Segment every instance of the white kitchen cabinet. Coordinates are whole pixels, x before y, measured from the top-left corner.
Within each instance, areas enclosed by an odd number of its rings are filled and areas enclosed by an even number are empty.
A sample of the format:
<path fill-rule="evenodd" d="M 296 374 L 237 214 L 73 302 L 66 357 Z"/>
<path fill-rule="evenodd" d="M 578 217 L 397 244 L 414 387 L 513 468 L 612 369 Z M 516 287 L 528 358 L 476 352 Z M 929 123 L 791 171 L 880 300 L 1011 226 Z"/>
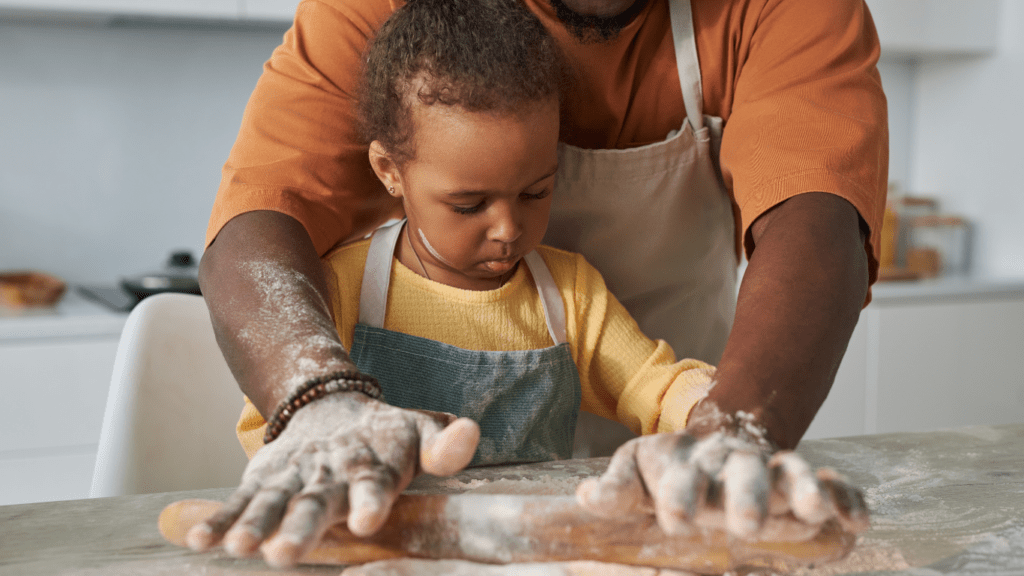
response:
<path fill-rule="evenodd" d="M 0 362 L 5 401 L 0 404 L 0 453 L 17 450 L 68 449 L 97 443 L 117 345 L 117 336 L 76 339 L 53 338 L 36 342 L 7 344 L 0 348 Z"/>
<path fill-rule="evenodd" d="M 243 18 L 253 20 L 261 20 L 285 22 L 290 24 L 293 20 L 299 1 L 300 0 L 241 0 L 243 4 Z"/>
<path fill-rule="evenodd" d="M 980 55 L 990 53 L 996 49 L 998 36 L 1001 0 L 872 0 L 866 0 L 877 28 L 881 44 L 883 58 L 920 57 L 954 55 Z"/>
<path fill-rule="evenodd" d="M 91 450 L 71 451 L 50 453 L 5 455 L 0 461 L 0 506 L 26 503 L 84 499 L 88 498 L 96 450 L 94 445 Z"/>
<path fill-rule="evenodd" d="M 868 342 L 866 325 L 862 318 L 855 329 L 834 383 L 828 396 L 805 435 L 806 439 L 862 435 L 866 433 L 865 423 L 866 409 L 865 399 L 867 375 L 867 352 Z"/>
<path fill-rule="evenodd" d="M 894 432 L 915 432 L 966 425 L 1024 423 L 1024 288 L 1024 283 L 935 282 L 903 285 L 876 285 L 874 301 L 862 314 L 829 396 L 805 437 L 814 438 Z"/>
<path fill-rule="evenodd" d="M 242 0 L 0 0 L 0 11 L 58 16 L 62 14 L 75 14 L 105 16 L 125 16 L 230 19 L 239 19 Z"/>
<path fill-rule="evenodd" d="M 0 403 L 0 505 L 38 501 L 83 498 L 87 497 L 117 345 L 127 315 L 109 312 L 69 293 L 57 310 L 22 314 L 0 313 L 0 392 L 5 400 Z"/>
<path fill-rule="evenodd" d="M 1015 300 L 965 301 L 912 304 L 882 308 L 878 316 L 878 347 L 877 432 L 921 431 L 943 427 L 982 424 L 1003 424 L 1024 422 L 1024 308 L 1024 298 Z"/>

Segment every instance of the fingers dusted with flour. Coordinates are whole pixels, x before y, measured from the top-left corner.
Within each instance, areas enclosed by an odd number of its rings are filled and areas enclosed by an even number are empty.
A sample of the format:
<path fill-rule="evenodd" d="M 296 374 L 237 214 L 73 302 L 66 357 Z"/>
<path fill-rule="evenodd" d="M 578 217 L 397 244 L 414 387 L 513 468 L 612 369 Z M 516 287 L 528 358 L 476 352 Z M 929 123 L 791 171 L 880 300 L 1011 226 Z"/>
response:
<path fill-rule="evenodd" d="M 723 485 L 723 493 L 726 527 L 731 534 L 744 539 L 755 539 L 767 516 L 769 487 L 766 468 L 761 455 L 756 452 L 737 449 L 729 454 L 719 476 Z"/>
<path fill-rule="evenodd" d="M 773 489 L 772 508 L 774 513 L 781 514 L 790 511 L 799 519 L 810 524 L 820 525 L 832 514 L 832 508 L 830 498 L 807 462 L 793 451 L 779 451 L 772 456 L 768 464 L 773 480 Z"/>
<path fill-rule="evenodd" d="M 216 514 L 194 527 L 185 539 L 194 550 L 206 550 L 222 541 L 228 553 L 239 558 L 260 552 L 269 564 L 280 567 L 293 566 L 318 543 L 326 530 L 333 525 L 346 522 L 351 533 L 362 537 L 376 532 L 386 520 L 395 499 L 420 470 L 442 476 L 460 471 L 472 459 L 480 434 L 476 423 L 447 414 L 400 409 L 360 394 L 337 393 L 324 397 L 299 408 L 279 436 L 256 453 L 243 475 L 241 485 Z"/>
<path fill-rule="evenodd" d="M 817 476 L 823 487 L 831 497 L 840 522 L 847 531 L 860 532 L 866 530 L 870 527 L 869 511 L 862 492 L 855 487 L 847 483 L 843 477 L 833 470 L 829 469 L 822 469 L 817 472 Z"/>
<path fill-rule="evenodd" d="M 285 566 L 293 564 L 314 546 L 320 539 L 329 524 L 325 519 L 343 517 L 349 502 L 345 494 L 346 487 L 345 483 L 330 483 L 326 484 L 314 484 L 293 498 L 290 504 L 290 508 L 281 525 L 278 535 L 267 541 L 259 548 L 269 564 L 276 566 Z"/>
<path fill-rule="evenodd" d="M 288 496 L 301 488 L 301 482 L 296 469 L 289 467 L 274 474 L 259 490 L 250 501 L 238 519 L 224 536 L 224 547 L 230 554 L 242 557 L 255 553 L 263 540 L 276 530 L 288 502 Z"/>
<path fill-rule="evenodd" d="M 599 515 L 614 516 L 653 512 L 661 529 L 669 534 L 687 535 L 695 531 L 713 529 L 726 531 L 733 537 L 745 540 L 802 541 L 814 537 L 828 521 L 835 520 L 848 532 L 857 533 L 868 528 L 868 514 L 862 493 L 830 469 L 815 471 L 803 458 L 793 451 L 776 451 L 758 432 L 749 415 L 735 416 L 731 424 L 699 438 L 686 432 L 650 435 L 631 440 L 615 453 L 606 472 L 599 478 L 587 480 L 578 487 L 577 496 L 582 506 Z"/>
<path fill-rule="evenodd" d="M 601 515 L 608 517 L 649 513 L 652 509 L 651 500 L 643 484 L 637 463 L 639 458 L 637 451 L 641 444 L 633 440 L 625 444 L 616 451 L 609 464 L 607 471 L 599 478 L 587 479 L 580 484 L 577 490 L 577 497 L 583 506 Z"/>

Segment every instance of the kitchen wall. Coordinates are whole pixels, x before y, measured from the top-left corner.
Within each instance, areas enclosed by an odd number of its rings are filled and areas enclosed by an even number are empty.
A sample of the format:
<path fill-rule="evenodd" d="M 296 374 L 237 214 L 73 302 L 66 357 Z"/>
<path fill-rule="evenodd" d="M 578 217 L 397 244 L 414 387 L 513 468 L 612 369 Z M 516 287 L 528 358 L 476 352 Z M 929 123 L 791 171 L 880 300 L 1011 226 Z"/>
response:
<path fill-rule="evenodd" d="M 994 54 L 982 57 L 931 59 L 914 64 L 911 69 L 913 105 L 909 189 L 939 197 L 945 209 L 963 214 L 977 224 L 975 248 L 975 272 L 983 276 L 1003 276 L 1024 277 L 1024 169 L 1024 5 L 1020 0 L 1003 0 L 1001 5 L 999 45 Z"/>
<path fill-rule="evenodd" d="M 195 24 L 140 22 L 107 26 L 85 22 L 64 24 L 0 23 L 0 187 L 0 269 L 33 268 L 55 273 L 72 282 L 113 282 L 120 277 L 159 268 L 172 248 L 188 248 L 200 254 L 206 225 L 224 161 L 236 135 L 243 108 L 269 54 L 280 41 L 284 28 L 247 28 Z"/>
<path fill-rule="evenodd" d="M 889 120 L 890 142 L 889 177 L 891 181 L 905 182 L 909 179 L 910 165 L 910 140 L 913 126 L 912 122 L 913 72 L 916 64 L 910 60 L 898 59 L 881 61 L 878 67 L 887 99 Z"/>
<path fill-rule="evenodd" d="M 268 55 L 279 42 L 284 29 L 191 24 L 129 22 L 111 26 L 82 22 L 70 24 L 0 22 L 0 146 L 0 269 L 29 268 L 51 271 L 73 282 L 112 282 L 121 276 L 157 268 L 172 248 L 189 248 L 199 253 L 222 165 L 234 139 L 245 102 Z M 887 60 L 880 67 L 890 106 L 891 178 L 915 186 L 925 150 L 910 139 L 917 125 L 928 126 L 915 105 L 931 69 L 912 60 Z M 987 127 L 971 128 L 980 143 Z M 966 188 L 952 185 L 942 188 L 952 194 Z M 949 169 L 958 162 L 930 160 Z M 996 226 L 1002 226 L 1001 215 L 995 215 Z M 969 114 L 972 124 L 982 115 Z"/>

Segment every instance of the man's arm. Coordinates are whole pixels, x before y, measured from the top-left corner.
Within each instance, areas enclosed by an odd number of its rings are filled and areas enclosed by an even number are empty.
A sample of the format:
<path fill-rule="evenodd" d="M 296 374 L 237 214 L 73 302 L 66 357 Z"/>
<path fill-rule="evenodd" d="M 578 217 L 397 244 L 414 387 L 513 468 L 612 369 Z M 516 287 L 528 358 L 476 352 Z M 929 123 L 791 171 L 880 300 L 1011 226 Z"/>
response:
<path fill-rule="evenodd" d="M 790 198 L 758 218 L 750 228 L 755 246 L 740 289 L 735 322 L 717 372 L 717 383 L 703 403 L 713 403 L 725 415 L 743 411 L 752 415 L 766 429 L 768 438 L 781 448 L 795 448 L 827 396 L 864 303 L 868 287 L 868 265 L 858 211 L 846 200 L 828 193 L 807 193 Z"/>
<path fill-rule="evenodd" d="M 330 312 L 328 288 L 320 259 L 304 227 L 288 215 L 271 211 L 256 211 L 241 214 L 228 222 L 204 254 L 200 266 L 200 284 L 209 308 L 218 343 L 240 387 L 264 417 L 268 417 L 289 391 L 308 379 L 353 367 L 340 341 Z"/>
<path fill-rule="evenodd" d="M 630 441 L 617 451 L 602 478 L 582 483 L 577 493 L 582 504 L 598 514 L 626 514 L 653 509 L 661 528 L 671 533 L 686 533 L 695 527 L 724 529 L 741 538 L 755 537 L 765 529 L 770 539 L 807 539 L 833 517 L 853 533 L 868 528 L 868 512 L 861 493 L 828 468 L 815 472 L 797 454 L 777 448 L 794 448 L 809 425 L 829 390 L 865 299 L 868 283 L 867 259 L 858 211 L 844 199 L 827 193 L 806 193 L 790 198 L 757 219 L 751 232 L 756 245 L 741 288 L 734 327 L 709 394 L 693 409 L 685 431 L 646 436 Z"/>
<path fill-rule="evenodd" d="M 230 554 L 245 557 L 261 549 L 266 560 L 276 566 L 292 565 L 317 542 L 327 526 L 346 521 L 352 532 L 363 536 L 375 532 L 386 519 L 393 501 L 420 469 L 435 475 L 450 475 L 470 463 L 479 438 L 479 427 L 470 420 L 446 414 L 401 410 L 356 392 L 342 392 L 321 398 L 298 410 L 278 438 L 256 452 L 242 476 L 240 485 L 217 513 L 189 531 L 188 542 L 195 550 L 205 550 L 222 541 Z M 305 381 L 354 367 L 342 345 L 330 313 L 330 295 L 319 256 L 303 226 L 288 215 L 259 210 L 237 216 L 225 225 L 200 262 L 200 280 L 220 347 L 240 386 L 264 416 L 270 415 L 281 400 Z"/>

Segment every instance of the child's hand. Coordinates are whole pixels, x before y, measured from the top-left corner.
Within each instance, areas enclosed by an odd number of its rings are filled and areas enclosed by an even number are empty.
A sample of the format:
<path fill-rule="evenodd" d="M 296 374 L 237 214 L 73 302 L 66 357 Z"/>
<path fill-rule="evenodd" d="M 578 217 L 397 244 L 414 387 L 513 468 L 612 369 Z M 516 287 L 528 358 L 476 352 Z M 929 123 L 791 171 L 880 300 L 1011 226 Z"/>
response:
<path fill-rule="evenodd" d="M 436 475 L 451 475 L 469 464 L 479 440 L 479 427 L 471 420 L 441 413 L 399 409 L 356 393 L 340 393 L 325 397 L 299 409 L 280 436 L 257 452 L 243 474 L 241 484 L 217 514 L 188 533 L 187 542 L 196 551 L 206 550 L 223 540 L 226 550 L 234 556 L 248 556 L 260 550 L 268 563 L 275 566 L 293 566 L 304 553 L 316 545 L 327 527 L 346 521 L 352 533 L 363 536 L 375 533 L 386 520 L 392 504 L 416 473 L 423 471 Z"/>
<path fill-rule="evenodd" d="M 661 528 L 668 534 L 688 534 L 697 529 L 710 528 L 725 530 L 735 537 L 750 540 L 799 541 L 813 538 L 827 520 L 836 519 L 846 531 L 857 533 L 869 527 L 868 511 L 861 492 L 831 470 L 823 468 L 815 473 L 804 459 L 793 451 L 775 451 L 767 444 L 736 430 L 723 429 L 698 439 L 687 432 L 648 435 L 627 442 L 614 455 L 607 470 L 601 477 L 583 482 L 576 492 L 582 506 L 599 515 L 654 514 Z"/>

